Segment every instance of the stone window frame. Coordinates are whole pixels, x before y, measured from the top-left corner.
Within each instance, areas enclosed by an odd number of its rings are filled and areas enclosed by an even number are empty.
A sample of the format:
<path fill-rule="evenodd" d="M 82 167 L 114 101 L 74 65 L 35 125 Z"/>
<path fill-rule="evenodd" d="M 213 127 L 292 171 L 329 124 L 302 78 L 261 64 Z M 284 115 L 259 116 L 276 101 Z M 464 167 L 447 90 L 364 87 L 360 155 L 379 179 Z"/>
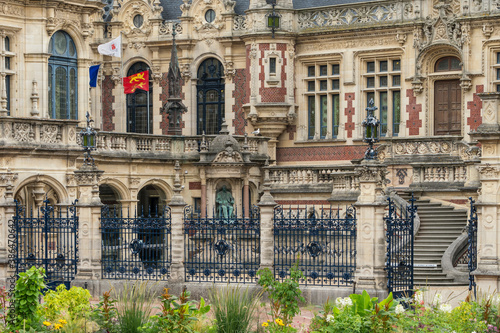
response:
<path fill-rule="evenodd" d="M 395 137 L 404 133 L 401 127 L 403 123 L 402 118 L 402 112 L 403 68 L 403 56 L 400 54 L 389 54 L 385 55 L 378 55 L 366 56 L 361 59 L 360 83 L 361 91 L 361 110 L 362 120 L 367 116 L 365 110 L 368 105 L 369 99 L 373 98 L 377 108 L 376 117 L 381 121 L 380 133 L 382 137 Z M 387 121 L 383 122 L 381 115 L 382 111 L 381 102 L 381 97 L 382 93 L 386 93 L 387 103 Z M 394 102 L 396 93 L 399 93 L 399 123 L 395 122 L 395 111 Z M 394 61 L 399 61 L 399 70 L 394 70 Z M 381 66 L 382 62 L 387 62 L 387 69 L 382 71 Z M 367 64 L 374 63 L 374 70 L 370 72 Z M 399 78 L 399 84 L 395 84 L 396 78 Z M 386 127 L 386 131 L 382 131 L 384 123 Z M 368 86 L 368 82 L 373 82 L 373 85 Z M 385 77 L 385 84 L 381 84 Z M 394 133 L 396 128 L 398 129 L 398 133 Z"/>
<path fill-rule="evenodd" d="M 15 52 L 16 46 L 16 32 L 21 29 L 13 29 L 10 27 L 6 27 L 0 26 L 0 115 L 5 115 L 9 116 L 12 114 L 14 98 L 12 92 L 16 90 L 12 88 L 15 86 L 15 77 L 17 73 L 16 68 L 16 61 L 17 53 Z M 9 41 L 9 50 L 6 50 L 6 37 Z M 7 68 L 7 61 L 10 68 Z"/>
<path fill-rule="evenodd" d="M 490 84 L 490 91 L 493 92 L 500 92 L 500 45 L 495 45 L 497 46 L 491 46 L 489 49 L 489 56 L 490 70 L 491 80 L 489 80 Z"/>
<path fill-rule="evenodd" d="M 308 141 L 327 140 L 336 140 L 343 139 L 344 134 L 341 125 L 343 124 L 342 103 L 342 68 L 341 55 L 322 59 L 303 61 L 303 67 L 304 71 L 302 80 L 303 102 L 306 116 L 304 120 L 305 134 L 303 139 Z M 314 98 L 315 111 L 314 128 L 314 136 L 310 132 L 310 110 L 311 98 Z M 326 106 L 326 126 L 323 126 L 321 120 L 321 100 L 326 95 L 327 108 Z M 338 122 L 334 122 L 334 100 L 337 105 L 336 110 Z M 315 67 L 314 75 L 310 77 L 309 72 L 310 67 Z M 338 72 L 334 74 L 333 66 L 337 66 Z M 321 70 L 326 67 L 326 74 L 322 75 Z M 310 89 L 312 84 L 315 90 Z"/>

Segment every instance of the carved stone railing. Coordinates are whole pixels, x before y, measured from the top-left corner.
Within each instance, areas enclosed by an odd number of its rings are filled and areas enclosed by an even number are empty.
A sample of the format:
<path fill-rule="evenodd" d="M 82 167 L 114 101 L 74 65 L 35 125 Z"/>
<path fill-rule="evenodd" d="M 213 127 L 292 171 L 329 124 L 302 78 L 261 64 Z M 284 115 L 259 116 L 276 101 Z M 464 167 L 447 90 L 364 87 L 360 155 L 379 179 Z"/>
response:
<path fill-rule="evenodd" d="M 314 166 L 306 166 L 302 167 L 296 166 L 281 166 L 269 167 L 270 179 L 271 187 L 276 190 L 281 187 L 300 186 L 315 186 L 319 190 L 323 184 L 326 190 L 333 191 L 359 191 L 359 181 L 358 177 L 354 171 L 354 166 L 349 165 L 347 166 L 330 167 Z"/>
<path fill-rule="evenodd" d="M 457 182 L 462 185 L 467 181 L 467 165 L 458 163 L 454 164 L 442 164 L 430 163 L 427 165 L 413 165 L 413 182 L 412 186 L 417 186 L 418 184 L 433 183 L 442 183 L 448 185 L 452 184 L 458 186 Z"/>
<path fill-rule="evenodd" d="M 4 117 L 0 117 L 0 143 L 7 145 L 53 145 L 76 146 L 77 128 L 78 121 L 72 120 L 62 120 L 44 119 L 26 118 Z"/>
<path fill-rule="evenodd" d="M 421 14 L 417 2 L 406 0 L 402 2 L 384 1 L 378 1 L 376 4 L 372 3 L 338 5 L 311 9 L 300 10 L 298 13 L 298 25 L 299 31 L 303 31 L 311 29 L 332 28 L 344 28 L 349 26 L 368 25 L 376 23 L 386 23 L 391 24 L 395 22 L 410 21 L 420 18 Z"/>
<path fill-rule="evenodd" d="M 148 153 L 159 154 L 163 153 L 182 154 L 197 154 L 199 151 L 199 146 L 202 140 L 202 136 L 175 136 L 175 137 L 160 135 L 139 134 L 131 133 L 98 132 L 97 141 L 97 153 L 116 152 L 127 152 L 131 154 L 138 153 Z M 267 139 L 262 137 L 249 137 L 246 143 L 250 154 L 266 154 L 267 150 Z M 245 144 L 245 136 L 234 136 L 242 149 Z M 205 139 L 209 150 L 211 143 L 215 136 L 206 136 Z"/>

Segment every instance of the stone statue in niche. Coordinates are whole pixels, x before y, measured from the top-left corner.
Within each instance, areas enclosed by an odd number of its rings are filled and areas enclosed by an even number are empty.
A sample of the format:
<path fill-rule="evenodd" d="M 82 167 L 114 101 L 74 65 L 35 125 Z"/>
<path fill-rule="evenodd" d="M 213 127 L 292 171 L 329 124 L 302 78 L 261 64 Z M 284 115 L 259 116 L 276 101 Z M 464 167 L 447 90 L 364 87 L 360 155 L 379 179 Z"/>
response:
<path fill-rule="evenodd" d="M 216 198 L 217 210 L 218 218 L 225 218 L 223 219 L 231 218 L 233 217 L 234 207 L 234 199 L 231 193 L 227 189 L 225 185 L 217 192 Z"/>

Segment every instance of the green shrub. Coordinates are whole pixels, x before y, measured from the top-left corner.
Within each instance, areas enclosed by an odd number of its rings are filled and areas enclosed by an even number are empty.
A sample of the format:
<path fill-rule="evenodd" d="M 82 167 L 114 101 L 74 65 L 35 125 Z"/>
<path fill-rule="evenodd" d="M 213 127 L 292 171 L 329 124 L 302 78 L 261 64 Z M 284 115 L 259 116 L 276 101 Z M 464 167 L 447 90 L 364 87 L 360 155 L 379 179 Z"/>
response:
<path fill-rule="evenodd" d="M 273 272 L 267 268 L 259 270 L 257 273 L 259 277 L 258 284 L 262 286 L 265 292 L 267 292 L 270 301 L 271 310 L 270 314 L 274 322 L 270 322 L 268 326 L 263 325 L 268 331 L 272 331 L 276 329 L 283 331 L 289 329 L 289 326 L 296 315 L 300 313 L 299 302 L 306 302 L 299 287 L 299 280 L 303 278 L 303 274 L 298 268 L 298 262 L 290 268 L 290 276 L 283 281 L 276 280 Z"/>
<path fill-rule="evenodd" d="M 91 309 L 90 302 L 91 296 L 88 290 L 80 287 L 71 287 L 68 291 L 63 283 L 54 290 L 49 290 L 43 298 L 43 303 L 41 309 L 41 315 L 50 321 L 55 321 L 64 317 L 70 321 L 73 321 L 78 318 L 86 318 L 89 316 Z"/>
<path fill-rule="evenodd" d="M 152 310 L 152 305 L 156 296 L 156 295 L 149 286 L 147 282 L 137 282 L 133 284 L 125 284 L 124 287 L 118 295 L 117 299 L 118 329 L 120 333 L 135 333 L 139 332 L 139 328 L 147 322 Z"/>
<path fill-rule="evenodd" d="M 33 266 L 27 271 L 19 274 L 19 277 L 16 282 L 12 302 L 14 302 L 14 306 L 13 313 L 8 314 L 11 324 L 9 325 L 12 330 L 30 329 L 32 326 L 39 327 L 39 319 L 38 312 L 40 305 L 39 300 L 43 290 L 46 286 L 44 281 L 45 273 L 44 268 L 37 268 Z"/>
<path fill-rule="evenodd" d="M 97 307 L 95 307 L 92 316 L 94 320 L 106 333 L 110 333 L 117 332 L 117 321 L 118 315 L 116 307 L 116 300 L 111 297 L 111 291 L 107 291 L 100 297 L 100 301 Z"/>
<path fill-rule="evenodd" d="M 158 333 L 162 332 L 167 333 L 188 333 L 195 332 L 192 326 L 193 323 L 198 320 L 198 315 L 207 313 L 210 309 L 210 305 L 205 305 L 205 301 L 202 297 L 199 304 L 196 307 L 195 302 L 189 300 L 190 294 L 185 287 L 178 298 L 169 294 L 169 289 L 165 288 L 163 293 L 160 298 L 161 302 L 161 313 L 151 317 L 150 321 L 141 328 L 140 332 L 147 333 Z"/>
<path fill-rule="evenodd" d="M 210 290 L 209 296 L 215 318 L 216 333 L 230 333 L 235 332 L 242 333 L 249 332 L 250 328 L 251 322 L 258 306 L 262 294 L 252 295 L 249 292 L 247 287 L 243 292 L 240 287 L 228 287 L 224 289 L 218 289 L 214 288 Z"/>

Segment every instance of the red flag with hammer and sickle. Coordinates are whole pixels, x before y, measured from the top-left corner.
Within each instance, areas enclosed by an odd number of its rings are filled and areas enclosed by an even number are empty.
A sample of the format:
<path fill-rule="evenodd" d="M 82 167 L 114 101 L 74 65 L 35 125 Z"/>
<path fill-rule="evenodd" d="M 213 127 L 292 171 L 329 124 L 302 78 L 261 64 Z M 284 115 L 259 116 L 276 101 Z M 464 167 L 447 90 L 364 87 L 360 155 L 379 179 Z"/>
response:
<path fill-rule="evenodd" d="M 123 82 L 124 90 L 125 94 L 129 94 L 133 93 L 138 89 L 149 91 L 149 71 L 144 71 L 136 74 L 134 74 L 125 78 L 123 78 Z"/>

